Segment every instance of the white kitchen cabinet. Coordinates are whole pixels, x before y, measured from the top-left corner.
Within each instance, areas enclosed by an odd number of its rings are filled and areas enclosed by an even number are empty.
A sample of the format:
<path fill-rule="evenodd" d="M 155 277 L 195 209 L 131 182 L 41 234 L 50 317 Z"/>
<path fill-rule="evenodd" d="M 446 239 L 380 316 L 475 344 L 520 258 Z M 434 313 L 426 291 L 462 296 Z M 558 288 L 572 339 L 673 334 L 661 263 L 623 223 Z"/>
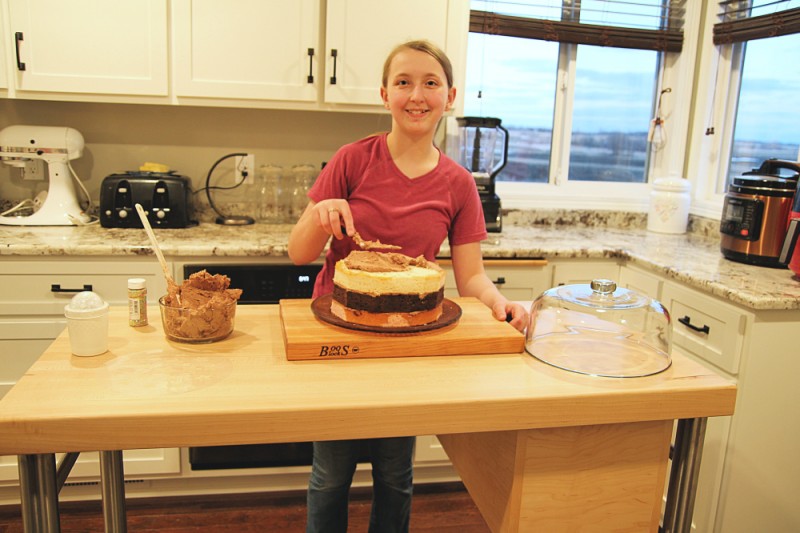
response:
<path fill-rule="evenodd" d="M 172 69 L 174 90 L 177 97 L 198 97 L 317 102 L 319 82 L 318 66 L 324 54 L 320 48 L 319 22 L 320 12 L 320 0 L 231 0 L 224 2 L 213 0 L 173 0 L 171 4 L 172 36 Z"/>
<path fill-rule="evenodd" d="M 800 400 L 796 379 L 800 372 L 797 344 L 800 310 L 755 310 L 742 308 L 724 300 L 667 279 L 662 290 L 662 302 L 670 311 L 673 321 L 673 348 L 706 365 L 737 384 L 737 399 L 734 416 L 709 419 L 701 465 L 693 523 L 694 531 L 716 533 L 745 533 L 755 531 L 800 531 L 800 512 L 796 505 L 796 495 L 800 493 L 800 464 L 796 459 L 796 443 L 800 436 L 800 420 L 790 412 Z"/>
<path fill-rule="evenodd" d="M 415 465 L 420 465 L 431 462 L 440 462 L 449 461 L 447 454 L 436 436 L 432 435 L 427 435 L 423 436 L 417 436 L 416 441 L 414 459 Z"/>
<path fill-rule="evenodd" d="M 8 38 L 6 30 L 6 22 L 7 14 L 2 3 L 0 1 L 0 95 L 7 95 L 8 83 L 7 67 L 6 58 L 7 42 L 11 42 Z"/>
<path fill-rule="evenodd" d="M 56 257 L 36 260 L 10 258 L 6 257 L 0 263 L 0 286 L 4 287 L 5 295 L 0 305 L 0 398 L 4 395 L 29 368 L 65 327 L 64 307 L 77 292 L 86 289 L 97 293 L 111 305 L 122 306 L 127 305 L 127 279 L 133 277 L 146 278 L 149 304 L 156 304 L 158 297 L 166 293 L 166 282 L 158 262 L 149 257 L 126 260 L 74 260 Z M 124 454 L 125 473 L 130 476 L 177 473 L 180 467 L 179 450 L 175 449 L 128 450 Z M 99 460 L 96 453 L 81 454 L 69 479 L 97 479 L 99 475 Z M 16 457 L 0 457 L 0 481 L 16 482 L 18 474 Z M 150 320 L 160 320 L 159 316 L 151 316 Z"/>
<path fill-rule="evenodd" d="M 695 355 L 731 375 L 738 375 L 740 358 L 742 353 L 745 336 L 752 323 L 752 315 L 730 304 L 707 296 L 692 289 L 671 282 L 665 284 L 662 293 L 662 302 L 670 312 L 673 332 L 672 343 L 687 352 Z"/>
<path fill-rule="evenodd" d="M 625 288 L 630 289 L 654 299 L 660 299 L 663 282 L 659 277 L 634 266 L 626 265 L 621 265 L 619 274 L 618 285 Z"/>
<path fill-rule="evenodd" d="M 506 260 L 494 259 L 486 259 L 484 263 L 485 272 L 505 297 L 513 301 L 530 301 L 534 299 L 545 290 L 550 287 L 551 270 L 547 260 L 539 259 L 510 259 Z M 445 297 L 454 298 L 459 296 L 450 258 L 437 261 L 445 271 Z"/>
<path fill-rule="evenodd" d="M 293 2 L 278 0 L 235 0 L 223 3 L 212 0 L 172 0 L 172 66 L 174 93 L 179 102 L 203 103 L 249 101 L 251 105 L 305 109 L 342 109 L 343 104 L 348 109 L 383 109 L 379 94 L 383 63 L 387 54 L 395 45 L 413 38 L 425 38 L 437 44 L 450 54 L 457 69 L 458 83 L 462 85 L 469 10 L 468 0 L 409 0 L 402 2 L 363 0 L 300 0 Z"/>
<path fill-rule="evenodd" d="M 588 284 L 595 279 L 607 279 L 618 282 L 620 273 L 620 265 L 615 261 L 591 260 L 565 260 L 563 261 L 553 262 L 553 276 L 551 285 L 554 286 L 577 284 Z"/>
<path fill-rule="evenodd" d="M 0 57 L 0 92 L 5 78 L 9 97 L 84 101 L 250 107 L 316 110 L 383 111 L 379 95 L 383 62 L 390 49 L 407 39 L 426 38 L 443 47 L 454 64 L 456 86 L 464 87 L 469 11 L 469 0 L 410 0 L 403 2 L 364 0 L 232 0 L 226 3 L 212 0 L 127 0 L 111 3 L 100 0 L 0 0 L 0 7 L 7 7 L 9 35 L 4 36 L 2 47 L 15 47 Z M 3 65 L 5 58 L 15 63 Z"/>
<path fill-rule="evenodd" d="M 448 43 L 448 32 L 456 32 L 464 3 L 457 0 L 406 0 L 402 2 L 392 2 L 369 0 L 328 0 L 327 5 L 325 55 L 326 68 L 325 77 L 325 102 L 350 104 L 381 105 L 379 90 L 384 60 L 394 46 L 412 39 L 428 39 L 451 54 L 456 43 Z"/>
<path fill-rule="evenodd" d="M 30 366 L 65 327 L 64 307 L 76 293 L 82 290 L 93 290 L 111 305 L 127 305 L 127 279 L 131 277 L 141 277 L 146 279 L 148 288 L 148 303 L 155 304 L 159 296 L 166 293 L 166 282 L 157 261 L 147 258 L 128 261 L 96 261 L 60 259 L 56 257 L 49 260 L 20 260 L 5 258 L 0 264 L 0 285 L 7 288 L 6 296 L 0 303 L 0 393 L 1 397 Z"/>
<path fill-rule="evenodd" d="M 14 73 L 15 96 L 40 98 L 61 93 L 92 95 L 131 95 L 164 96 L 168 95 L 167 0 L 128 0 L 109 3 L 102 0 L 77 0 L 66 2 L 59 0 L 7 0 L 10 34 L 6 40 L 6 46 L 16 46 L 7 56 L 14 56 L 15 62 L 11 67 Z"/>

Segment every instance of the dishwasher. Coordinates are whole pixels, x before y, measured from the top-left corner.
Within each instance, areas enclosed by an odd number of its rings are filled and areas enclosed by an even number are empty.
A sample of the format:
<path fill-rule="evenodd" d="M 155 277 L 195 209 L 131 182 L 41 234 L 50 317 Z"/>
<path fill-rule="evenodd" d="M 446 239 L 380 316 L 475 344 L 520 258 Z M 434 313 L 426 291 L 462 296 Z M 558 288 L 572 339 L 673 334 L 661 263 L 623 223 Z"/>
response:
<path fill-rule="evenodd" d="M 280 299 L 303 298 L 311 298 L 316 277 L 322 268 L 321 264 L 298 265 L 288 264 L 186 264 L 183 268 L 183 280 L 198 271 L 205 270 L 212 274 L 226 275 L 231 281 L 231 287 L 242 289 L 242 295 L 237 305 L 268 304 L 278 304 Z M 312 443 L 308 442 L 290 443 L 189 447 L 189 462 L 192 470 L 215 470 L 310 465 L 312 461 Z M 364 461 L 368 460 L 368 453 L 365 446 L 360 459 Z"/>

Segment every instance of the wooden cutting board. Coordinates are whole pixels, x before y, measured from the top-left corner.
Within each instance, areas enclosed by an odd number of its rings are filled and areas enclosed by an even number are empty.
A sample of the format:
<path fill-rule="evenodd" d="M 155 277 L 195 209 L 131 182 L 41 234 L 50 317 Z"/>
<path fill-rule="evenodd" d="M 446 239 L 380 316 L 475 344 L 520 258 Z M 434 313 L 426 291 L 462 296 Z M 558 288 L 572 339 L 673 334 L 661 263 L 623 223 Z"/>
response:
<path fill-rule="evenodd" d="M 391 334 L 353 330 L 333 325 L 318 319 L 311 310 L 312 299 L 292 299 L 280 301 L 280 313 L 287 360 L 377 358 L 392 357 L 518 353 L 524 349 L 524 336 L 511 325 L 493 318 L 489 309 L 476 298 L 453 298 L 454 302 L 461 308 L 462 314 L 457 322 L 444 328 L 416 333 Z"/>

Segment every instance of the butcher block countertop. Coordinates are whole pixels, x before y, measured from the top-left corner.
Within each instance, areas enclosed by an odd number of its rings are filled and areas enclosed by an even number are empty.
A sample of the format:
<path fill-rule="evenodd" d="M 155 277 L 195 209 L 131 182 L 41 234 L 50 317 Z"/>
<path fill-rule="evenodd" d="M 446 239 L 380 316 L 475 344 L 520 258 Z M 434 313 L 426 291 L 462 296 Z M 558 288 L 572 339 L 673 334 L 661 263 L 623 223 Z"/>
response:
<path fill-rule="evenodd" d="M 731 415 L 734 409 L 736 387 L 707 369 L 675 353 L 672 368 L 654 376 L 631 379 L 598 378 L 571 373 L 548 366 L 525 353 L 339 360 L 288 361 L 286 356 L 278 305 L 238 306 L 234 334 L 219 343 L 197 345 L 173 343 L 164 338 L 157 308 L 150 309 L 151 325 L 137 328 L 127 326 L 126 308 L 111 307 L 108 353 L 93 357 L 71 356 L 67 332 L 63 332 L 0 402 L 0 455 L 37 453 L 259 443 L 406 435 L 448 434 L 593 425 Z"/>

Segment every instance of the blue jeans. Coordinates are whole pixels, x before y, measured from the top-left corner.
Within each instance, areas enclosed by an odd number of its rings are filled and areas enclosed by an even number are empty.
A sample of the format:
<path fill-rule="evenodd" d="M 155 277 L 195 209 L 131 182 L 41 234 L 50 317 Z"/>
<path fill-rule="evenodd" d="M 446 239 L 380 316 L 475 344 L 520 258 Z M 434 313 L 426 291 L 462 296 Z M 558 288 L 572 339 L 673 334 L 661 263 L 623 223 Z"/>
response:
<path fill-rule="evenodd" d="M 313 462 L 307 497 L 307 533 L 342 533 L 347 532 L 349 491 L 363 441 L 358 440 L 313 442 Z M 415 437 L 368 439 L 370 457 L 372 465 L 373 495 L 369 533 L 382 533 L 407 532 L 409 528 L 413 479 L 412 462 Z"/>

